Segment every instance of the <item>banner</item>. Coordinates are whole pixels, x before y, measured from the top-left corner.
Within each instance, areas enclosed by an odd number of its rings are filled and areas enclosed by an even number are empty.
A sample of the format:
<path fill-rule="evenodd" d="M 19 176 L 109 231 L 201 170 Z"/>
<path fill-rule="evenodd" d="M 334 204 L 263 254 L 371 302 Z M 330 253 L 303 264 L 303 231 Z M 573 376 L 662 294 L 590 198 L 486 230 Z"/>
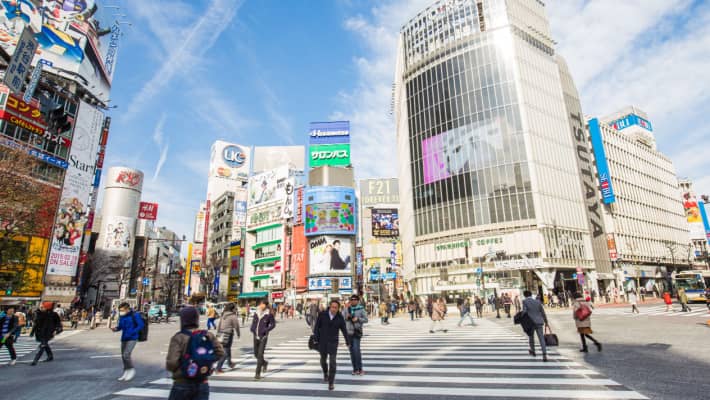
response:
<path fill-rule="evenodd" d="M 103 242 L 103 249 L 115 251 L 130 251 L 134 242 L 135 226 L 135 219 L 130 217 L 116 216 L 109 216 L 101 223 L 106 227 L 104 238 L 99 237 L 99 240 Z"/>
<path fill-rule="evenodd" d="M 303 225 L 293 226 L 291 258 L 291 270 L 290 272 L 293 277 L 293 285 L 297 288 L 303 288 L 307 285 L 306 278 L 308 271 L 308 262 L 307 241 L 304 235 L 304 229 Z"/>
<path fill-rule="evenodd" d="M 399 236 L 399 226 L 398 209 L 372 209 L 372 236 L 377 237 L 386 237 L 390 238 Z"/>
<path fill-rule="evenodd" d="M 158 207 L 158 203 L 140 202 L 138 218 L 142 219 L 155 221 L 157 219 Z"/>
<path fill-rule="evenodd" d="M 97 109 L 81 100 L 74 128 L 73 141 L 69 157 L 70 164 L 66 172 L 60 203 L 55 222 L 55 226 L 47 268 L 47 275 L 75 276 L 79 258 L 81 241 L 87 216 L 87 206 L 92 189 L 96 157 L 105 116 Z"/>
<path fill-rule="evenodd" d="M 685 192 L 683 195 L 683 205 L 685 212 L 690 234 L 690 240 L 701 240 L 706 238 L 705 230 L 698 202 L 694 194 L 690 192 Z"/>
<path fill-rule="evenodd" d="M 348 238 L 329 236 L 318 236 L 311 239 L 309 245 L 309 262 L 311 275 L 332 272 L 342 272 L 347 273 L 351 272 L 352 239 Z"/>

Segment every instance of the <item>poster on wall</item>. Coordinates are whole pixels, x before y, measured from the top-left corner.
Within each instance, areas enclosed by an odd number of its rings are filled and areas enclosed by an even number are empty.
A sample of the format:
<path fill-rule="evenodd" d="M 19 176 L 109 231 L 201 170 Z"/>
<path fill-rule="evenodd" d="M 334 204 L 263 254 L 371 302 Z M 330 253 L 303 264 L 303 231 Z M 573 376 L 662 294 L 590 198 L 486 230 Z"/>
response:
<path fill-rule="evenodd" d="M 134 239 L 135 225 L 134 227 L 135 221 L 132 217 L 108 216 L 104 222 L 106 237 L 98 239 L 103 241 L 103 249 L 115 251 L 130 251 Z"/>
<path fill-rule="evenodd" d="M 685 192 L 683 195 L 683 205 L 689 227 L 690 235 L 690 239 L 695 240 L 701 240 L 706 238 L 701 212 L 695 195 L 689 192 Z"/>
<path fill-rule="evenodd" d="M 69 156 L 70 164 L 66 171 L 64 184 L 56 217 L 51 247 L 47 264 L 47 275 L 75 276 L 79 259 L 81 242 L 85 225 L 88 215 L 87 206 L 93 186 L 95 162 L 104 120 L 102 112 L 81 100 L 74 128 L 73 143 Z"/>
<path fill-rule="evenodd" d="M 352 239 L 348 238 L 329 236 L 318 236 L 311 239 L 309 245 L 309 256 L 310 274 L 317 274 L 333 272 L 340 272 L 349 273 L 351 269 Z"/>
<path fill-rule="evenodd" d="M 399 237 L 399 224 L 398 209 L 372 209 L 372 236 L 377 237 Z"/>

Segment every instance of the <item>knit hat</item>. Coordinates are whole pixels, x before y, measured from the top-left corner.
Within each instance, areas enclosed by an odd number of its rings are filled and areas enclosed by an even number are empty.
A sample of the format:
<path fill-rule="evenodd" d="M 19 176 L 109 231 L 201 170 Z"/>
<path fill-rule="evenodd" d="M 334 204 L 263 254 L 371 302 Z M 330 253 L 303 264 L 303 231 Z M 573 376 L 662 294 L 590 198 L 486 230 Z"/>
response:
<path fill-rule="evenodd" d="M 42 302 L 42 305 L 45 310 L 53 310 L 53 307 L 54 303 L 49 301 L 45 302 Z"/>
<path fill-rule="evenodd" d="M 199 326 L 199 312 L 195 307 L 189 306 L 184 308 L 180 311 L 180 315 L 181 329 L 189 328 L 191 327 L 195 328 Z"/>

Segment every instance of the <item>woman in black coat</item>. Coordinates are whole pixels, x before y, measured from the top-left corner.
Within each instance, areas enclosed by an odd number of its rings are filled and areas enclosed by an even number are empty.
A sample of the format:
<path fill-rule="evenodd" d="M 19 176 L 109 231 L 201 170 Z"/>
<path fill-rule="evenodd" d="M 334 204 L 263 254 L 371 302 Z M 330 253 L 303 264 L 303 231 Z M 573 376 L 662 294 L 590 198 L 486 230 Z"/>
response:
<path fill-rule="evenodd" d="M 330 304 L 329 309 L 319 314 L 315 325 L 314 332 L 315 339 L 318 344 L 318 348 L 320 355 L 320 361 L 324 376 L 324 380 L 329 384 L 329 390 L 334 390 L 334 381 L 336 370 L 337 350 L 339 342 L 339 332 L 342 332 L 344 338 L 349 346 L 345 320 L 340 312 L 340 303 L 336 300 L 332 300 Z M 329 362 L 326 361 L 329 355 Z"/>

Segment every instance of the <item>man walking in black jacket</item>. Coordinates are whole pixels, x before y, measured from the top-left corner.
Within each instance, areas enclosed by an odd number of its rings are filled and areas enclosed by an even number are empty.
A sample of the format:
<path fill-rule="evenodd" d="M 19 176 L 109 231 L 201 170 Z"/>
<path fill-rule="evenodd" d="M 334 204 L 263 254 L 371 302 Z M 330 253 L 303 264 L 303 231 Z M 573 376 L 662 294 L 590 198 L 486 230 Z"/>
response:
<path fill-rule="evenodd" d="M 254 379 L 259 381 L 261 378 L 261 373 L 267 371 L 268 367 L 268 361 L 265 361 L 264 354 L 267 344 L 269 332 L 274 329 L 276 324 L 272 309 L 269 307 L 269 303 L 265 300 L 261 300 L 254 315 L 250 330 L 253 334 L 254 338 L 253 342 L 254 350 L 254 355 L 257 360 L 256 372 Z"/>
<path fill-rule="evenodd" d="M 319 314 L 315 324 L 314 333 L 315 339 L 318 344 L 318 348 L 320 355 L 320 361 L 324 376 L 324 380 L 329 384 L 329 390 L 334 390 L 334 382 L 336 371 L 337 350 L 339 342 L 339 333 L 341 331 L 349 347 L 350 345 L 347 333 L 345 320 L 340 312 L 340 303 L 336 300 L 331 300 L 329 309 Z M 329 362 L 326 361 L 329 356 Z"/>
<path fill-rule="evenodd" d="M 46 361 L 53 361 L 53 354 L 49 345 L 49 341 L 57 334 L 63 331 L 61 321 L 57 313 L 52 310 L 53 302 L 45 302 L 40 304 L 39 310 L 36 314 L 32 330 L 29 336 L 35 336 L 36 341 L 40 343 L 38 352 L 37 352 L 31 365 L 37 365 L 43 353 L 47 352 L 47 357 Z"/>

